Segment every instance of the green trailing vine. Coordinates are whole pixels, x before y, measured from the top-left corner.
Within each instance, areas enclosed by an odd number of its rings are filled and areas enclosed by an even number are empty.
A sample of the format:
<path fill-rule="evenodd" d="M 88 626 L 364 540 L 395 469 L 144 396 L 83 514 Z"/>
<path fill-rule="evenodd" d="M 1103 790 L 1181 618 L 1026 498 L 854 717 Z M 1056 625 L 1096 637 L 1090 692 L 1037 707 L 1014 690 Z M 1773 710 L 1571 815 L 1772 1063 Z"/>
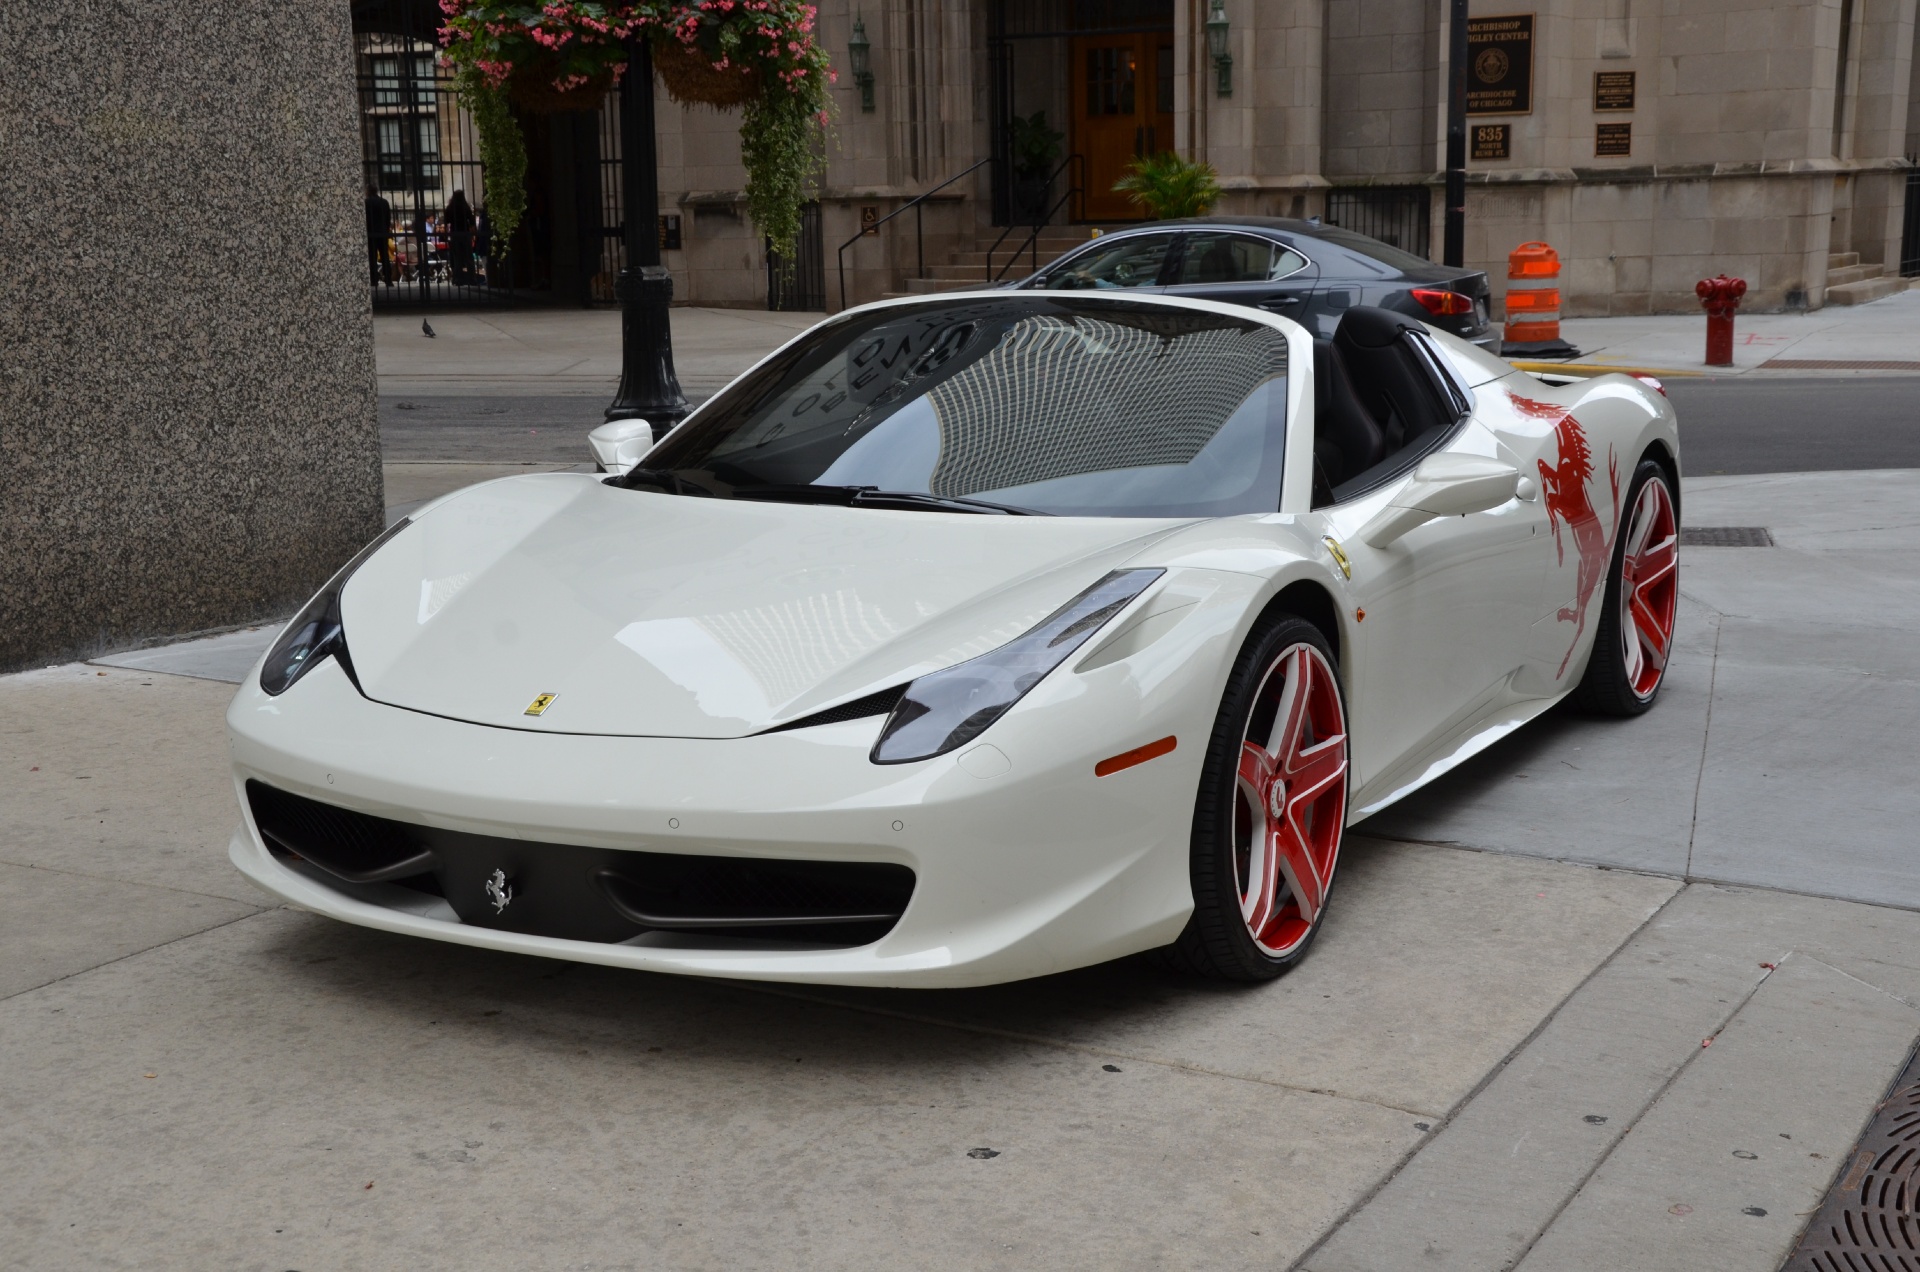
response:
<path fill-rule="evenodd" d="M 789 272 L 796 257 L 802 207 L 822 163 L 813 145 L 819 124 L 809 104 L 794 96 L 782 94 L 757 99 L 745 105 L 740 136 L 742 158 L 749 175 L 746 193 L 748 213 L 756 227 L 767 237 L 782 267 Z"/>
<path fill-rule="evenodd" d="M 491 236 L 503 251 L 520 223 L 527 204 L 525 185 L 527 158 L 523 137 L 512 115 L 505 92 L 475 68 L 461 67 L 455 79 L 457 93 L 475 123 L 485 182 L 485 204 Z"/>

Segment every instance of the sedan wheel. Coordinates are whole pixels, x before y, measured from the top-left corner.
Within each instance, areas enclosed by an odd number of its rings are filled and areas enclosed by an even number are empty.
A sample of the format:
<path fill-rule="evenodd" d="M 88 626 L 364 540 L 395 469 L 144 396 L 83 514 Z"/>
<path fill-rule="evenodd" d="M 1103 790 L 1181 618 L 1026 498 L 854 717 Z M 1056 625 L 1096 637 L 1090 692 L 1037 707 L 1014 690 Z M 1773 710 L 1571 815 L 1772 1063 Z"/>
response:
<path fill-rule="evenodd" d="M 1678 598 L 1678 528 L 1672 491 L 1664 468 L 1652 461 L 1642 462 L 1631 485 L 1607 586 L 1607 592 L 1588 667 L 1574 695 L 1578 705 L 1603 715 L 1632 716 L 1648 709 L 1656 696 L 1671 657 Z"/>
<path fill-rule="evenodd" d="M 1299 960 L 1319 929 L 1338 860 L 1347 809 L 1348 749 L 1344 703 L 1331 649 L 1317 628 L 1303 620 L 1288 617 L 1251 640 L 1237 663 L 1212 738 L 1196 811 L 1192 866 L 1195 912 L 1175 949 L 1176 958 L 1194 972 L 1231 980 L 1268 980 Z"/>

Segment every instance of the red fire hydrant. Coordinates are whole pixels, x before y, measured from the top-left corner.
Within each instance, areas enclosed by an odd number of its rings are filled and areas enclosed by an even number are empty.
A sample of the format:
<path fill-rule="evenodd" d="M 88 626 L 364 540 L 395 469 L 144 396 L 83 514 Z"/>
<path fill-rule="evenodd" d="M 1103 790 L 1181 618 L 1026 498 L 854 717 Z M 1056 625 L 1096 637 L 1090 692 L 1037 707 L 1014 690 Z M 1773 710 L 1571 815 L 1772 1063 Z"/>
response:
<path fill-rule="evenodd" d="M 1706 366 L 1731 366 L 1733 362 L 1734 317 L 1747 286 L 1746 280 L 1721 275 L 1696 283 L 1696 293 L 1707 312 Z"/>

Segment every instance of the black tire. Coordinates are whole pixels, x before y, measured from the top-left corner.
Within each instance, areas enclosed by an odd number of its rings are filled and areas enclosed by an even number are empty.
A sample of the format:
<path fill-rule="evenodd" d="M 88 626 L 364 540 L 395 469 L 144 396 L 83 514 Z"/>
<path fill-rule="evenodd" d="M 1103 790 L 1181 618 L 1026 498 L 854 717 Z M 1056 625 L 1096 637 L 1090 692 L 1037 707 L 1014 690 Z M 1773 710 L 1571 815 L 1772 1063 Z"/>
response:
<path fill-rule="evenodd" d="M 1616 532 L 1600 617 L 1595 626 L 1594 641 L 1585 672 L 1570 696 L 1576 708 L 1591 715 L 1620 718 L 1637 716 L 1647 711 L 1657 698 L 1667 665 L 1665 657 L 1648 686 L 1644 669 L 1638 673 L 1630 664 L 1637 656 L 1627 649 L 1621 600 L 1630 537 L 1634 528 L 1634 516 L 1650 483 L 1658 483 L 1660 489 L 1647 497 L 1653 502 L 1663 495 L 1667 516 L 1671 520 L 1677 561 L 1677 518 L 1672 511 L 1678 507 L 1670 477 L 1664 467 L 1650 458 L 1639 463 L 1622 504 L 1621 525 Z M 1667 655 L 1671 653 L 1671 604 L 1667 605 Z M 1669 586 L 1677 589 L 1677 575 Z"/>
<path fill-rule="evenodd" d="M 1211 735 L 1197 796 L 1191 839 L 1190 872 L 1195 911 L 1179 938 L 1165 953 L 1172 966 L 1195 975 L 1240 983 L 1271 980 L 1302 961 L 1324 921 L 1347 811 L 1346 748 L 1346 709 L 1334 652 L 1316 625 L 1290 614 L 1268 619 L 1248 638 L 1231 671 Z M 1253 815 L 1242 795 L 1241 772 L 1243 745 L 1256 722 L 1255 711 L 1270 699 L 1270 678 L 1301 645 L 1317 652 L 1338 718 L 1340 773 L 1337 794 L 1330 786 L 1307 813 L 1320 837 L 1332 833 L 1319 903 L 1303 935 L 1278 954 L 1258 943 L 1241 908 L 1241 875 L 1249 872 L 1242 840 L 1256 833 L 1246 819 Z M 1323 695 L 1315 701 L 1325 708 L 1329 700 Z"/>

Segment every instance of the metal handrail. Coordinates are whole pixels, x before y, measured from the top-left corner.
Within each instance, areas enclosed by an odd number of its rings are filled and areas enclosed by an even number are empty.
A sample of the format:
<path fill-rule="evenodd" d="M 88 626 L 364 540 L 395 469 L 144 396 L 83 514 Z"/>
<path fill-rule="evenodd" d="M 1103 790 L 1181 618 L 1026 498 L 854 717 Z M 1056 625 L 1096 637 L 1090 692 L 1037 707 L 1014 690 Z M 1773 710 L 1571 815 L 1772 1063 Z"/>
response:
<path fill-rule="evenodd" d="M 884 217 L 877 220 L 870 226 L 863 226 L 859 232 L 840 246 L 837 253 L 837 269 L 841 309 L 846 309 L 846 294 L 844 260 L 844 252 L 861 238 L 877 234 L 880 228 L 909 209 L 916 210 L 917 253 L 919 276 L 924 276 L 924 232 L 920 209 L 923 203 L 933 195 L 993 161 L 989 156 L 918 195 Z"/>
<path fill-rule="evenodd" d="M 987 250 L 985 262 L 986 280 L 989 285 L 1000 282 L 1017 261 L 1021 251 L 1031 248 L 1031 272 L 1038 272 L 1037 240 L 1040 231 L 1050 223 L 1054 214 L 1074 198 L 1085 194 L 1085 155 L 1070 154 L 1048 176 L 1048 184 L 1070 169 L 1077 169 L 1078 177 L 1069 176 L 1068 190 L 1039 216 L 1028 236 L 1012 252 L 1007 262 L 997 274 L 993 271 L 992 262 L 994 253 L 1018 226 L 1010 224 Z"/>

